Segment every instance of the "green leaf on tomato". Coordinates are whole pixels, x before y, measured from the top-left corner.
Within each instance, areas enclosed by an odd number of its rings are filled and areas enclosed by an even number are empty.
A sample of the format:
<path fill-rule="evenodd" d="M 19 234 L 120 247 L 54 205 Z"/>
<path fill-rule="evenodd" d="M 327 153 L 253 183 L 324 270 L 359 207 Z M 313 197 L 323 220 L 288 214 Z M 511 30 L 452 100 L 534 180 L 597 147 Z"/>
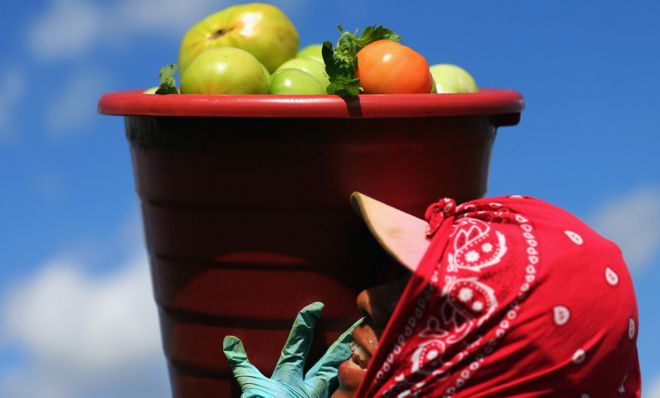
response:
<path fill-rule="evenodd" d="M 179 93 L 176 87 L 176 81 L 174 76 L 177 68 L 177 64 L 172 64 L 164 66 L 161 70 L 159 74 L 160 78 L 160 84 L 156 90 L 154 94 L 177 94 Z"/>
<path fill-rule="evenodd" d="M 399 42 L 402 38 L 395 32 L 382 26 L 369 26 L 364 29 L 361 35 L 358 36 L 358 31 L 352 33 L 345 31 L 341 25 L 339 25 L 340 36 L 337 42 L 336 48 L 333 48 L 331 41 L 323 42 L 322 53 L 330 83 L 327 88 L 327 93 L 339 95 L 343 97 L 353 97 L 358 95 L 361 91 L 359 78 L 356 76 L 358 69 L 357 56 L 357 52 L 367 45 L 375 41 L 385 39 Z"/>

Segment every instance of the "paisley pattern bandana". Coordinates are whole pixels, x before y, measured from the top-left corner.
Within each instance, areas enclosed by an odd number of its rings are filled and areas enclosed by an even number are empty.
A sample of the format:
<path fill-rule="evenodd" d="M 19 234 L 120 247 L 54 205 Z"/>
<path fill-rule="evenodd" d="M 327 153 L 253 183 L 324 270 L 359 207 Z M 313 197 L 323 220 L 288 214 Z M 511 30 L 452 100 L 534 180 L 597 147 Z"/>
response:
<path fill-rule="evenodd" d="M 559 208 L 532 197 L 511 196 L 475 200 L 458 206 L 450 199 L 443 199 L 430 206 L 426 213 L 428 247 L 383 334 L 358 392 L 359 397 L 640 397 L 641 383 L 636 343 L 639 321 L 632 281 L 619 249 L 614 243 L 603 238 L 574 216 Z"/>

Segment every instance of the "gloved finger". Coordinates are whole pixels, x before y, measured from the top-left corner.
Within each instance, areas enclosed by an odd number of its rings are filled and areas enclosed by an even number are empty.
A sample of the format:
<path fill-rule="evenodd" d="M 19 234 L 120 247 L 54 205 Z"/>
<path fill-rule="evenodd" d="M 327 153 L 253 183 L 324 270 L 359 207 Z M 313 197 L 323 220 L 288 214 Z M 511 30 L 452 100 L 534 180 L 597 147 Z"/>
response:
<path fill-rule="evenodd" d="M 233 374 L 242 388 L 245 383 L 249 383 L 260 379 L 266 379 L 254 365 L 250 363 L 241 340 L 234 336 L 225 336 L 223 343 L 223 351 L 228 361 Z"/>
<path fill-rule="evenodd" d="M 308 397 L 321 398 L 326 398 L 337 388 L 337 384 L 335 378 L 328 380 L 321 378 L 317 378 L 311 383 L 306 382 L 307 388 L 306 390 Z"/>
<path fill-rule="evenodd" d="M 349 345 L 353 340 L 352 334 L 353 330 L 363 322 L 364 318 L 361 318 L 340 335 L 331 345 L 322 357 L 310 368 L 305 377 L 305 380 L 312 385 L 320 384 L 323 380 L 329 383 L 337 374 L 338 368 L 340 364 L 350 358 L 352 354 Z"/>
<path fill-rule="evenodd" d="M 288 378 L 301 379 L 304 366 L 312 342 L 314 329 L 317 321 L 320 317 L 324 304 L 320 302 L 315 302 L 301 309 L 294 322 L 277 364 L 273 373 L 272 378 L 276 380 L 284 380 Z"/>

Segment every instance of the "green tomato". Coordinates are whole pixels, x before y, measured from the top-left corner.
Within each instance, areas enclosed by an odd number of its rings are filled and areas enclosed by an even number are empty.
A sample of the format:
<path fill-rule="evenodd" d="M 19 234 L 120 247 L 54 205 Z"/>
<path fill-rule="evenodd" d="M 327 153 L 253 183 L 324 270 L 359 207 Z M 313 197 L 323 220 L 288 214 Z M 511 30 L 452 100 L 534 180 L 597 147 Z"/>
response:
<path fill-rule="evenodd" d="M 297 30 L 287 16 L 279 9 L 273 5 L 256 2 L 231 6 L 223 10 L 208 16 L 199 22 L 187 31 L 180 45 L 178 65 L 180 73 L 183 74 L 192 60 L 205 49 L 224 46 L 240 48 L 249 52 L 265 65 L 269 72 L 273 72 L 281 63 L 296 56 L 299 44 L 299 36 Z"/>
<path fill-rule="evenodd" d="M 430 67 L 430 71 L 433 77 L 436 87 L 438 93 L 468 93 L 477 92 L 478 88 L 476 83 L 472 76 L 464 69 L 456 65 L 448 64 L 437 64 Z"/>
<path fill-rule="evenodd" d="M 309 58 L 294 58 L 283 63 L 277 70 L 288 69 L 298 69 L 310 74 L 317 80 L 326 88 L 330 83 L 329 78 L 326 72 L 325 68 L 325 64 Z"/>
<path fill-rule="evenodd" d="M 306 58 L 313 59 L 319 62 L 324 63 L 322 52 L 322 44 L 312 44 L 305 47 L 298 51 L 296 58 Z"/>
<path fill-rule="evenodd" d="M 159 87 L 157 86 L 146 89 L 146 90 L 143 91 L 144 94 L 155 94 Z"/>
<path fill-rule="evenodd" d="M 269 92 L 271 94 L 307 95 L 321 95 L 326 94 L 326 87 L 324 86 L 310 74 L 299 69 L 289 68 L 291 69 L 278 69 L 271 77 Z"/>
<path fill-rule="evenodd" d="M 268 90 L 269 77 L 266 69 L 255 57 L 246 51 L 231 47 L 218 47 L 206 50 L 197 56 L 188 66 L 181 76 L 181 93 L 186 94 L 196 93 L 201 94 L 265 94 Z"/>

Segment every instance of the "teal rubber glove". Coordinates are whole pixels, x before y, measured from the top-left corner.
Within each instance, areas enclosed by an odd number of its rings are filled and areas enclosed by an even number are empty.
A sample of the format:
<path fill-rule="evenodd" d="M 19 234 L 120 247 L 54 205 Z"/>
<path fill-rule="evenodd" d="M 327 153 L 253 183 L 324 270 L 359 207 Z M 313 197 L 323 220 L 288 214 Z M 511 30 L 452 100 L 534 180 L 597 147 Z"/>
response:
<path fill-rule="evenodd" d="M 241 340 L 234 336 L 225 336 L 223 343 L 223 351 L 229 362 L 230 367 L 242 390 L 241 398 L 325 398 L 329 396 L 330 390 L 336 388 L 336 379 L 339 365 L 351 356 L 349 344 L 352 340 L 352 330 L 361 323 L 361 319 L 344 332 L 328 349 L 319 361 L 303 376 L 303 371 L 308 353 L 312 342 L 314 328 L 321 314 L 324 304 L 319 302 L 315 302 L 305 307 L 298 313 L 271 378 L 265 377 L 254 365 L 250 363 Z"/>

